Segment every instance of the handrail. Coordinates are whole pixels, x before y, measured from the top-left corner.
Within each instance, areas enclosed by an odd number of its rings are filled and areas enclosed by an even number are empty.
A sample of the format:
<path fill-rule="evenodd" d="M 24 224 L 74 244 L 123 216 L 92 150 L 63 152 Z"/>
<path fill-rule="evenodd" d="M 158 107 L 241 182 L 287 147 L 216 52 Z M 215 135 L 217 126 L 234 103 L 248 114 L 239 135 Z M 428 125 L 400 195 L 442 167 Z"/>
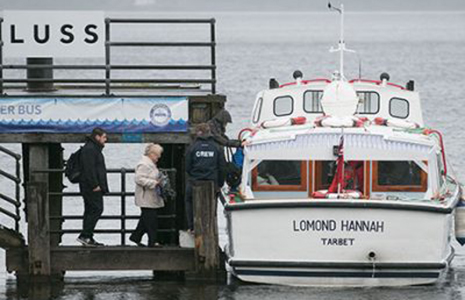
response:
<path fill-rule="evenodd" d="M 128 169 L 122 168 L 117 169 L 113 168 L 111 169 L 107 169 L 107 173 L 114 174 L 120 174 L 120 192 L 110 192 L 105 194 L 105 197 L 119 198 L 121 202 L 121 208 L 120 206 L 121 215 L 104 215 L 99 218 L 103 220 L 120 220 L 120 229 L 97 229 L 93 231 L 97 233 L 120 234 L 121 238 L 121 245 L 126 245 L 126 234 L 132 233 L 134 230 L 126 228 L 126 219 L 134 220 L 139 218 L 139 216 L 126 214 L 126 203 L 127 197 L 133 197 L 136 193 L 131 191 L 129 193 L 126 189 L 126 178 L 127 174 L 135 173 L 135 169 L 131 168 Z M 48 192 L 48 197 L 77 197 L 81 196 L 81 192 Z M 84 217 L 80 215 L 64 215 L 60 216 L 52 215 L 48 218 L 52 220 L 59 220 L 63 221 L 70 220 L 80 220 Z M 69 234 L 80 233 L 82 229 L 63 229 L 57 230 L 53 229 L 49 231 L 52 234 Z M 30 171 L 33 173 L 42 173 L 49 174 L 56 173 L 64 174 L 64 169 L 36 169 Z M 160 215 L 159 218 L 164 219 L 175 219 L 177 214 L 168 214 L 166 215 Z M 168 229 L 159 229 L 158 232 L 164 232 L 175 233 L 177 228 L 170 228 Z M 170 177 L 175 178 L 176 169 L 172 168 L 167 169 L 160 169 L 160 171 L 164 171 L 175 174 Z M 171 182 L 174 186 L 174 181 Z"/>
<path fill-rule="evenodd" d="M 93 89 L 104 89 L 107 96 L 115 95 L 115 89 L 125 88 L 125 92 L 132 89 L 137 90 L 138 88 L 129 86 L 128 88 L 113 84 L 151 83 L 156 84 L 191 84 L 206 85 L 206 88 L 199 89 L 195 87 L 196 90 L 216 94 L 216 86 L 217 82 L 216 73 L 216 54 L 215 19 L 145 19 L 123 18 L 106 18 L 105 21 L 104 45 L 105 49 L 105 61 L 103 65 L 84 64 L 82 65 L 72 65 L 68 64 L 60 65 L 35 64 L 33 65 L 11 64 L 4 64 L 3 53 L 3 44 L 0 37 L 0 94 L 3 94 L 6 89 L 11 90 L 15 89 L 19 87 L 24 88 L 25 83 L 58 83 L 78 84 L 85 88 L 90 84 L 100 83 L 104 86 L 92 86 Z M 123 65 L 119 64 L 113 65 L 111 62 L 112 48 L 123 48 L 126 47 L 175 47 L 198 48 L 206 48 L 210 50 L 210 64 L 164 65 L 143 65 L 133 64 Z M 153 41 L 112 41 L 110 37 L 114 34 L 112 25 L 118 24 L 146 24 L 150 25 L 165 24 L 183 24 L 187 25 L 204 24 L 209 26 L 209 41 L 175 41 L 171 42 Z M 31 70 L 29 69 L 58 70 L 101 70 L 106 72 L 102 77 L 95 78 L 52 78 L 48 79 L 34 78 L 25 79 L 17 78 L 5 78 L 4 74 L 4 70 Z M 159 70 L 198 71 L 209 71 L 208 78 L 198 78 L 198 75 L 191 75 L 195 78 L 169 78 L 169 76 L 161 76 L 158 78 L 149 79 L 154 75 L 148 73 L 145 78 L 139 78 L 117 79 L 112 77 L 112 70 Z M 5 85 L 4 83 L 17 84 L 17 86 Z M 3 19 L 0 17 L 0 31 L 2 25 Z"/>
<path fill-rule="evenodd" d="M 20 165 L 21 155 L 15 153 L 7 148 L 0 146 L 0 153 L 4 153 L 15 160 L 15 175 L 9 173 L 1 169 L 0 170 L 0 176 L 4 177 L 14 182 L 15 186 L 15 194 L 14 198 L 0 193 L 0 199 L 10 204 L 14 205 L 15 209 L 14 213 L 10 211 L 5 208 L 0 206 L 0 213 L 14 219 L 15 223 L 14 227 L 16 232 L 19 232 L 20 210 L 21 205 L 20 198 L 20 186 L 21 182 Z"/>
<path fill-rule="evenodd" d="M 213 65 L 135 65 L 125 64 L 123 65 L 110 65 L 109 68 L 115 70 L 209 70 L 217 68 Z M 19 70 L 30 69 L 43 69 L 66 70 L 105 70 L 107 65 L 39 65 L 41 64 L 33 65 L 27 65 L 9 64 L 7 65 L 3 65 L 3 69 L 15 69 Z"/>
<path fill-rule="evenodd" d="M 16 153 L 15 153 L 7 148 L 4 147 L 0 145 L 0 152 L 4 153 L 16 159 L 16 160 L 20 160 L 21 159 L 21 155 L 20 155 Z"/>

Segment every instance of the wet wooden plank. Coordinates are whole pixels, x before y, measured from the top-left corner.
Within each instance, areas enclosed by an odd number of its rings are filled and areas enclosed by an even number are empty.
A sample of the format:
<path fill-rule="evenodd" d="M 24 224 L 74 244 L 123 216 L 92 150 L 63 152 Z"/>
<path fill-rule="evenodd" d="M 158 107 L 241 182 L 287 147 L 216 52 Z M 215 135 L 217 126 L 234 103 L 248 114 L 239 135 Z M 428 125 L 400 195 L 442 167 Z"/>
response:
<path fill-rule="evenodd" d="M 51 258 L 52 256 L 52 265 L 53 269 L 64 270 L 72 270 L 76 271 L 81 270 L 154 270 L 177 271 L 188 271 L 194 269 L 194 253 L 193 249 L 186 249 L 175 247 L 170 247 L 154 248 L 125 246 L 127 247 L 115 247 L 109 246 L 96 248 L 74 247 L 64 246 L 52 249 Z"/>
<path fill-rule="evenodd" d="M 192 271 L 195 269 L 194 258 L 194 250 L 185 248 L 173 247 L 150 248 L 146 247 L 126 246 L 109 246 L 94 248 L 89 248 L 78 246 L 62 246 L 51 249 L 52 272 L 57 271 L 93 271 L 116 270 L 149 270 L 172 271 Z M 9 272 L 17 271 L 22 272 L 28 265 L 28 248 L 19 248 L 17 249 L 9 249 L 6 254 L 7 268 Z"/>

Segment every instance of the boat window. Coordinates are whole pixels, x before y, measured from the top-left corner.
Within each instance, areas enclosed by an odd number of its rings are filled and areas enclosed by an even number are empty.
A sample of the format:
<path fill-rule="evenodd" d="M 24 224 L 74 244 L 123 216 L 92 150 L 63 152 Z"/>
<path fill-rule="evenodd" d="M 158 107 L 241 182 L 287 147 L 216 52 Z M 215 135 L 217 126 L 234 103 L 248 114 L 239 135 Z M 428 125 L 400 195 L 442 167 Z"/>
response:
<path fill-rule="evenodd" d="M 306 162 L 300 161 L 288 161 L 282 160 L 274 161 L 268 160 L 270 161 L 263 161 L 253 170 L 253 190 L 284 190 L 305 191 L 306 189 L 307 173 Z"/>
<path fill-rule="evenodd" d="M 389 108 L 389 112 L 391 116 L 404 119 L 408 117 L 409 115 L 409 103 L 407 100 L 399 98 L 392 98 L 390 101 Z"/>
<path fill-rule="evenodd" d="M 323 110 L 321 104 L 321 98 L 323 94 L 323 91 L 319 90 L 309 90 L 304 93 L 304 104 L 303 102 L 304 107 L 304 111 L 308 113 L 323 113 Z"/>
<path fill-rule="evenodd" d="M 261 113 L 262 106 L 263 102 L 263 98 L 259 98 L 256 104 L 253 114 L 253 123 L 257 123 L 259 121 Z"/>
<path fill-rule="evenodd" d="M 401 191 L 422 192 L 426 191 L 427 185 L 427 174 L 413 161 L 379 161 L 377 162 L 373 162 L 373 191 Z"/>
<path fill-rule="evenodd" d="M 357 113 L 360 114 L 377 114 L 379 111 L 380 97 L 378 93 L 369 91 L 360 91 L 362 92 L 357 92 L 358 98 L 359 96 L 360 101 L 357 108 Z"/>
<path fill-rule="evenodd" d="M 279 97 L 274 100 L 274 114 L 277 116 L 284 116 L 292 114 L 293 110 L 293 98 L 289 96 L 282 96 L 284 97 Z"/>
<path fill-rule="evenodd" d="M 319 190 L 328 189 L 332 182 L 336 171 L 336 161 L 316 161 L 315 164 L 315 190 Z"/>
<path fill-rule="evenodd" d="M 350 190 L 356 190 L 361 192 L 366 195 L 368 195 L 368 190 L 364 187 L 369 187 L 369 184 L 365 182 L 365 177 L 370 177 L 365 175 L 368 167 L 369 169 L 369 163 L 362 161 L 345 161 L 344 166 L 344 185 L 343 189 Z M 314 161 L 314 177 L 313 179 L 315 191 L 328 190 L 333 183 L 337 170 L 337 161 Z"/>

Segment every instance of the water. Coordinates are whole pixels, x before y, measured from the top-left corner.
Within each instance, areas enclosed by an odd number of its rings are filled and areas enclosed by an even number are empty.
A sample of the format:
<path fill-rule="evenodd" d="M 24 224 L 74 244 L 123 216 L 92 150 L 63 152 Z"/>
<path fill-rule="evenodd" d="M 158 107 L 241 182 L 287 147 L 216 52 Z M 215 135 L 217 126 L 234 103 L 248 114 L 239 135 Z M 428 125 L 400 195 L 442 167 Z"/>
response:
<path fill-rule="evenodd" d="M 346 17 L 346 38 L 347 46 L 358 51 L 363 61 L 363 78 L 377 79 L 382 72 L 389 72 L 392 82 L 404 84 L 411 79 L 415 80 L 417 90 L 421 92 L 425 123 L 430 127 L 441 130 L 444 134 L 448 159 L 460 180 L 464 182 L 465 176 L 460 171 L 465 169 L 465 162 L 462 158 L 462 133 L 465 127 L 462 121 L 465 79 L 465 12 L 455 13 L 349 13 Z M 270 77 L 275 77 L 282 83 L 291 81 L 293 71 L 300 68 L 305 78 L 328 77 L 337 67 L 337 56 L 328 52 L 329 47 L 338 41 L 337 15 L 326 13 L 211 13 L 194 15 L 194 17 L 213 17 L 217 19 L 218 90 L 228 96 L 227 108 L 232 112 L 234 122 L 228 130 L 232 137 L 242 128 L 247 126 L 251 108 L 256 94 L 260 90 L 266 88 Z M 461 299 L 465 298 L 465 252 L 456 243 L 457 254 L 452 268 L 443 281 L 431 286 L 392 288 L 302 288 L 232 283 L 228 285 L 185 283 L 158 283 L 151 280 L 150 272 L 68 272 L 64 285 L 54 285 L 50 292 L 54 299 L 245 299 L 351 299 Z M 143 145 L 109 145 L 104 149 L 109 167 L 133 167 L 142 153 Z M 5 273 L 3 262 L 0 266 L 0 299 L 39 299 L 40 295 L 27 286 L 17 285 L 12 275 Z M 345 74 L 350 78 L 358 78 L 358 63 L 356 57 L 348 55 Z M 82 214 L 82 202 L 78 199 L 66 203 L 65 213 Z M 182 53 L 176 58 L 181 61 L 188 61 L 193 57 L 201 57 L 200 53 Z M 175 36 L 193 40 L 196 36 L 180 30 Z M 106 203 L 106 213 L 119 212 L 119 206 Z M 109 244 L 118 244 L 117 238 L 97 237 Z M 10 171 L 13 165 L 2 157 L 1 166 Z M 186 17 L 185 13 L 157 15 L 164 17 Z M 78 146 L 65 145 L 65 157 Z M 64 244 L 75 244 L 73 235 L 65 237 Z M 220 222 L 220 240 L 224 243 L 224 223 Z M 0 189 L 4 191 L 10 189 L 5 180 L 0 182 Z M 138 38 L 148 33 L 142 30 L 130 38 Z M 137 209 L 129 203 L 128 213 L 137 213 Z M 124 62 L 133 57 L 115 55 Z M 119 182 L 113 177 L 111 184 L 117 189 Z M 101 222 L 98 226 L 109 227 L 112 223 Z M 65 226 L 74 227 L 80 224 L 70 222 Z M 12 149 L 19 150 L 18 145 L 9 145 Z M 122 148 L 126 156 L 121 158 Z"/>

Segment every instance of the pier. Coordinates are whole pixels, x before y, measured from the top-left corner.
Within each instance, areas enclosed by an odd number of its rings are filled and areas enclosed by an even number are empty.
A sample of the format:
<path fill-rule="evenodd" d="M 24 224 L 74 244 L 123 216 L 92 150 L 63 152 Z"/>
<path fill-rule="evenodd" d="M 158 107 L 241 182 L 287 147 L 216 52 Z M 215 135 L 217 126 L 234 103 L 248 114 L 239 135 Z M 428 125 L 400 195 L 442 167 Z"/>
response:
<path fill-rule="evenodd" d="M 14 272 L 18 279 L 37 281 L 49 281 L 64 278 L 66 271 L 150 270 L 160 277 L 172 274 L 197 280 L 207 279 L 224 280 L 224 262 L 218 246 L 216 218 L 217 200 L 211 182 L 198 182 L 194 187 L 195 248 L 180 248 L 178 231 L 186 228 L 184 206 L 185 177 L 184 152 L 192 140 L 191 126 L 208 121 L 225 105 L 226 97 L 217 93 L 215 19 L 139 19 L 105 18 L 104 22 L 104 56 L 101 64 L 93 62 L 78 64 L 58 63 L 52 58 L 25 58 L 26 64 L 8 63 L 3 55 L 3 46 L 0 46 L 0 105 L 4 106 L 0 122 L 0 144 L 20 143 L 22 153 L 15 153 L 5 146 L 0 146 L 0 153 L 15 166 L 13 170 L 0 169 L 0 176 L 13 183 L 13 196 L 0 193 L 0 214 L 7 222 L 0 227 L 0 246 L 6 250 L 6 264 L 8 272 Z M 63 215 L 63 207 L 70 197 L 79 198 L 79 193 L 68 191 L 63 173 L 65 162 L 62 143 L 82 143 L 93 127 L 102 127 L 108 131 L 109 143 L 160 143 L 165 150 L 158 166 L 168 173 L 176 194 L 159 215 L 159 231 L 164 247 L 158 248 L 128 246 L 126 239 L 132 231 L 125 222 L 140 217 L 126 213 L 126 202 L 133 201 L 134 191 L 127 188 L 127 177 L 135 170 L 122 168 L 108 170 L 110 180 L 118 176 L 120 188 L 105 195 L 105 204 L 120 205 L 120 214 L 104 214 L 100 220 L 119 220 L 119 228 L 96 229 L 95 233 L 118 236 L 119 245 L 91 248 L 62 244 L 62 236 L 80 233 L 81 228 L 64 228 L 63 224 L 71 220 L 82 220 L 82 215 Z M 199 26 L 209 38 L 205 41 L 162 41 L 158 40 L 126 41 L 116 38 L 120 29 L 129 30 L 134 26 Z M 137 62 L 125 63 L 113 62 L 115 51 L 122 49 L 143 55 L 149 50 L 160 49 L 204 49 L 202 61 L 194 64 L 149 64 Z M 158 107 L 180 109 L 185 116 L 178 120 L 157 121 L 151 113 L 152 122 L 141 121 L 129 114 L 123 123 L 119 118 L 117 124 L 111 120 L 112 114 L 127 113 L 132 109 L 131 105 L 144 107 L 148 113 Z M 39 115 L 47 109 L 59 115 L 61 107 L 77 105 L 72 112 L 99 109 L 105 114 L 105 121 L 84 116 L 69 126 L 66 114 L 54 120 Z M 17 119 L 19 107 L 29 119 Z M 21 228 L 20 221 L 24 217 L 28 228 Z M 171 117 L 177 112 L 171 109 L 167 114 Z M 185 76 L 171 75 L 173 71 Z M 185 75 L 194 71 L 195 75 Z M 137 74 L 138 78 L 128 77 Z M 43 103 L 42 107 L 34 106 Z"/>

